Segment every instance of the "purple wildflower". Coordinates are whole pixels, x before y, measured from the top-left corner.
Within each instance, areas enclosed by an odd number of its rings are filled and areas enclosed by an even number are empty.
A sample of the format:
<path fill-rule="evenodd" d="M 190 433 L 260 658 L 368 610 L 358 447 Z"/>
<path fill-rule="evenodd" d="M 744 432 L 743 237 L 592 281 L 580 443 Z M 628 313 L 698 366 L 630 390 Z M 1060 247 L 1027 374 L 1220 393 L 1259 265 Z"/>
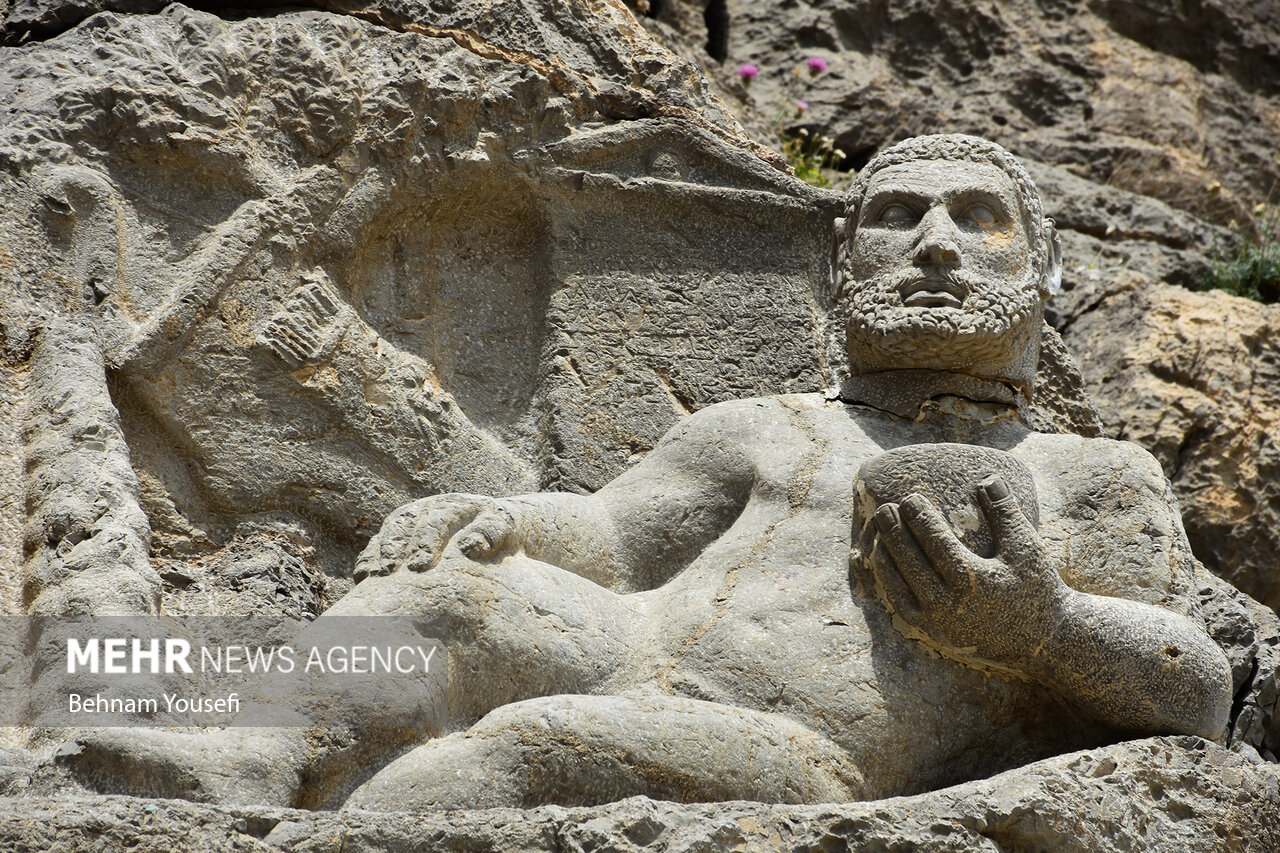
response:
<path fill-rule="evenodd" d="M 807 64 L 810 74 L 815 76 L 826 71 L 828 67 L 827 63 L 823 58 L 816 56 L 812 56 L 807 60 Z"/>
<path fill-rule="evenodd" d="M 809 107 L 808 101 L 803 100 L 796 100 L 796 108 L 798 113 L 802 113 L 806 111 Z"/>
<path fill-rule="evenodd" d="M 738 66 L 737 72 L 744 84 L 750 84 L 759 74 L 759 69 L 755 64 L 745 63 Z"/>

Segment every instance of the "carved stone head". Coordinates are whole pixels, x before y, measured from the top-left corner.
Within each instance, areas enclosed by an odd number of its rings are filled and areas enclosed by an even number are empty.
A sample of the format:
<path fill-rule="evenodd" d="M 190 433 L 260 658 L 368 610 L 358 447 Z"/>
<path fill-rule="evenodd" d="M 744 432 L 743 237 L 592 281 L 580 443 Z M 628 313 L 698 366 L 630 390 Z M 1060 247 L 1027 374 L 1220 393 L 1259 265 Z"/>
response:
<path fill-rule="evenodd" d="M 1039 194 L 1026 171 L 1002 147 L 984 139 L 962 135 L 936 135 L 908 139 L 880 153 L 861 172 L 852 188 L 846 212 L 841 296 L 847 321 L 847 341 L 853 375 L 905 369 L 949 371 L 1004 382 L 1030 397 L 1038 353 L 1045 301 L 1057 291 L 1061 276 L 1060 247 L 1052 220 L 1045 218 Z"/>

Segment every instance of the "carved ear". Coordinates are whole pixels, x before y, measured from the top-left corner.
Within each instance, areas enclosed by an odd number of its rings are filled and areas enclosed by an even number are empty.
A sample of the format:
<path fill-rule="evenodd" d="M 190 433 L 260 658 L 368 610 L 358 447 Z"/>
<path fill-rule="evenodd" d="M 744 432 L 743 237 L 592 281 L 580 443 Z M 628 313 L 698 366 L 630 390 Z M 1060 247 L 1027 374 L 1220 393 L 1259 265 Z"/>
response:
<path fill-rule="evenodd" d="M 832 260 L 833 266 L 829 294 L 832 299 L 838 301 L 843 288 L 844 278 L 844 266 L 847 259 L 849 236 L 846 232 L 847 224 L 845 217 L 837 217 L 834 222 Z"/>
<path fill-rule="evenodd" d="M 1053 219 L 1045 217 L 1042 233 L 1047 247 L 1047 257 L 1041 279 L 1040 288 L 1046 299 L 1054 297 L 1061 291 L 1062 274 L 1062 261 L 1061 242 Z"/>

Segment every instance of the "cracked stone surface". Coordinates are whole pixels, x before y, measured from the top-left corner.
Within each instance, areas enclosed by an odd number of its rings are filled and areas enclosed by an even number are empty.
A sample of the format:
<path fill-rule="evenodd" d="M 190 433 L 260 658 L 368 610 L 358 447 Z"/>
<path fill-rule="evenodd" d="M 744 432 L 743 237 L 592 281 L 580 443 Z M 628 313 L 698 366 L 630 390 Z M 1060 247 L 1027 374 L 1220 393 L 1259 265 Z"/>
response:
<path fill-rule="evenodd" d="M 1127 845 L 1152 853 L 1221 850 L 1267 853 L 1280 844 L 1280 778 L 1275 765 L 1255 764 L 1194 738 L 1162 738 L 1126 743 L 1051 759 L 985 780 L 918 796 L 868 803 L 814 806 L 766 806 L 741 802 L 707 805 L 682 805 L 636 797 L 602 807 L 397 814 L 366 812 L 322 813 L 247 807 L 208 806 L 176 801 L 87 796 L 46 799 L 0 799 L 0 841 L 14 849 L 102 850 L 175 851 L 225 850 L 304 853 L 354 850 L 376 853 L 422 848 L 481 851 L 744 851 L 885 851 L 906 849 L 944 853 L 987 853 L 1048 850 L 1085 853 Z"/>
<path fill-rule="evenodd" d="M 1090 341 L 1094 356 L 1083 368 L 1109 432 L 1149 448 L 1172 478 L 1188 532 L 1201 558 L 1225 578 L 1274 608 L 1280 608 L 1280 572 L 1275 571 L 1280 545 L 1280 369 L 1280 309 L 1220 293 L 1200 294 L 1137 282 L 1108 296 L 1097 308 L 1082 315 L 1072 327 L 1071 337 Z"/>

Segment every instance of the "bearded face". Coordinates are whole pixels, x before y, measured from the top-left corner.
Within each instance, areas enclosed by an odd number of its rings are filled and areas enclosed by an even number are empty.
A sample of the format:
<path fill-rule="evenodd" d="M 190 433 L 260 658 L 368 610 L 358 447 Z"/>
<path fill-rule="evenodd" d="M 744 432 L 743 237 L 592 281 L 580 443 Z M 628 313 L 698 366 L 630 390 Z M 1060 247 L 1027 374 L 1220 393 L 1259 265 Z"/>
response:
<path fill-rule="evenodd" d="M 922 160 L 881 169 L 868 185 L 845 272 L 852 285 L 845 300 L 849 353 L 855 374 L 910 368 L 949 370 L 1010 381 L 1028 388 L 1034 369 L 1042 320 L 1041 271 L 1035 267 L 1013 182 L 996 165 L 963 161 Z"/>

